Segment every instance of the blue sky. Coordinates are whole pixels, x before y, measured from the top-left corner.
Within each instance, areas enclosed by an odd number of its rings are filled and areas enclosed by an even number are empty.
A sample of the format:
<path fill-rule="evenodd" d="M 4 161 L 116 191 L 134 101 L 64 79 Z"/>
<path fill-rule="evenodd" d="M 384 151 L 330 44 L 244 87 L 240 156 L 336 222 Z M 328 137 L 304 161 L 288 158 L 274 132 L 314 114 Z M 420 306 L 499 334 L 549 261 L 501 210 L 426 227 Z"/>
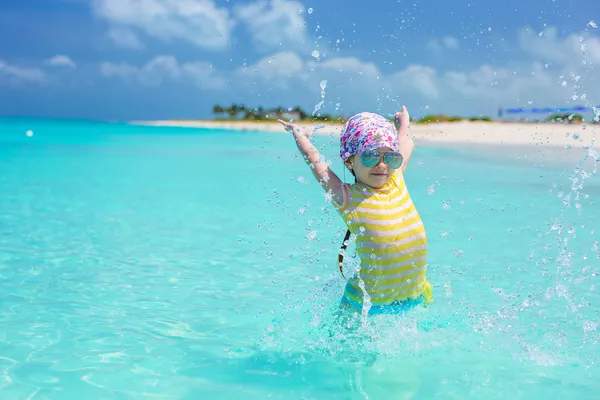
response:
<path fill-rule="evenodd" d="M 244 104 L 251 107 L 300 106 L 310 112 L 323 100 L 322 112 L 347 115 L 364 110 L 391 114 L 404 103 L 414 116 L 435 113 L 495 116 L 499 107 L 562 107 L 572 105 L 600 105 L 600 42 L 600 13 L 591 0 L 501 1 L 384 0 L 370 1 L 244 0 L 21 0 L 0 3 L 0 115 L 82 118 L 120 120 L 212 117 L 212 105 Z"/>

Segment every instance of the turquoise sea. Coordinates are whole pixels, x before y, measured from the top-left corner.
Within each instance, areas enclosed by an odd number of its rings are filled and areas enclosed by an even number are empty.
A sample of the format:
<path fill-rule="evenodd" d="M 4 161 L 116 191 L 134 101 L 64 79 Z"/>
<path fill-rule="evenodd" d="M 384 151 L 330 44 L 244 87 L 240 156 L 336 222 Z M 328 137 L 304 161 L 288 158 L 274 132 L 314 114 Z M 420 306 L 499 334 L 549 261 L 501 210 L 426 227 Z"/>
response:
<path fill-rule="evenodd" d="M 406 175 L 410 192 L 427 228 L 430 248 L 428 277 L 434 286 L 435 303 L 427 309 L 417 308 L 405 316 L 382 316 L 345 323 L 333 318 L 345 282 L 336 267 L 337 252 L 346 229 L 299 156 L 292 138 L 284 134 L 134 126 L 118 123 L 0 118 L 0 399 L 9 399 L 394 399 L 596 399 L 600 390 L 599 351 L 600 293 L 600 185 L 594 151 L 540 147 L 437 147 L 419 143 Z M 335 170 L 342 175 L 336 138 L 321 135 L 314 139 Z"/>

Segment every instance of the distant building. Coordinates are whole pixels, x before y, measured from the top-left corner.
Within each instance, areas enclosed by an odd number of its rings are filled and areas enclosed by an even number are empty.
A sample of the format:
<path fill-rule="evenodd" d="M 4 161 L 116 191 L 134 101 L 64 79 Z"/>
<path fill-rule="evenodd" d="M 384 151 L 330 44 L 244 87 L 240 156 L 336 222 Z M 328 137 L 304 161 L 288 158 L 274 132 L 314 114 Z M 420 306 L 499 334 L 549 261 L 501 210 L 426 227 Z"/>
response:
<path fill-rule="evenodd" d="M 520 121 L 525 121 L 529 120 L 534 121 L 548 120 L 563 115 L 573 115 L 569 119 L 577 117 L 576 119 L 579 120 L 583 119 L 588 121 L 593 121 L 598 118 L 594 115 L 600 106 L 592 107 L 577 105 L 570 107 L 540 107 L 524 108 L 520 107 L 514 108 L 499 108 L 498 115 L 501 119 L 504 116 L 510 116 L 517 117 Z M 545 117 L 540 116 L 545 114 Z"/>
<path fill-rule="evenodd" d="M 288 120 L 293 120 L 295 121 L 300 120 L 300 113 L 291 111 L 289 112 L 285 112 L 273 111 L 269 110 L 264 113 L 264 118 L 273 120 L 280 119 L 290 121 Z"/>
<path fill-rule="evenodd" d="M 293 112 L 285 112 L 281 114 L 282 119 L 287 120 L 292 120 L 296 121 L 301 119 L 301 116 L 299 112 L 295 112 L 291 111 Z"/>

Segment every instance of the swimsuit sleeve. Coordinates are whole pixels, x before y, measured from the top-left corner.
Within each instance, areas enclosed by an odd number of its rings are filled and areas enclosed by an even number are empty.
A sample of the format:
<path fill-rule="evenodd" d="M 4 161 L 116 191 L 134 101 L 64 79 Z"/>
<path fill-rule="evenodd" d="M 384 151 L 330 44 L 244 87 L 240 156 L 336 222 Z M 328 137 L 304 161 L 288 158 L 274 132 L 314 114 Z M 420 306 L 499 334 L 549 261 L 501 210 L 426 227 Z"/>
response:
<path fill-rule="evenodd" d="M 332 202 L 336 208 L 340 211 L 345 211 L 348 207 L 348 206 L 350 199 L 350 191 L 348 186 L 346 183 L 342 183 L 342 199 L 343 197 L 342 204 L 337 203 L 334 199 Z"/>
<path fill-rule="evenodd" d="M 405 184 L 404 178 L 403 174 L 400 169 L 397 169 L 392 176 L 392 183 L 397 187 L 401 189 Z"/>

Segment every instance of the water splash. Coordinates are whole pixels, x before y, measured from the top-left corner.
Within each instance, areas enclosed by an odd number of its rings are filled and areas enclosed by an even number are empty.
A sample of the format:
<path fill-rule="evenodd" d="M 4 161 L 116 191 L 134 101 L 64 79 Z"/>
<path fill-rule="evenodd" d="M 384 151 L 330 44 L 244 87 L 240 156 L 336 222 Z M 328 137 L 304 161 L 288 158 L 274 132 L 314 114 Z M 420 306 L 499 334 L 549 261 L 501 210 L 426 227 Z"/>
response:
<path fill-rule="evenodd" d="M 590 201 L 590 196 L 584 190 L 586 184 L 597 172 L 597 165 L 600 161 L 598 153 L 593 147 L 589 147 L 587 151 L 573 170 L 569 179 L 571 183 L 569 189 L 556 194 L 561 205 L 560 213 L 549 225 L 549 230 L 545 235 L 551 235 L 553 244 L 544 245 L 544 256 L 535 264 L 539 266 L 555 264 L 555 271 L 546 270 L 545 274 L 550 278 L 549 286 L 540 302 L 548 307 L 556 307 L 560 305 L 550 303 L 557 301 L 570 312 L 562 316 L 555 316 L 553 323 L 555 327 L 565 323 L 564 318 L 583 322 L 589 319 L 592 312 L 586 299 L 588 292 L 580 284 L 594 277 L 597 271 L 592 271 L 588 263 L 588 256 L 577 252 L 575 245 L 582 238 L 585 231 L 585 220 L 581 221 L 582 213 L 585 203 Z M 585 330 L 584 325 L 579 326 L 569 326 L 572 335 L 567 338 L 566 326 L 555 333 L 557 337 L 563 337 L 572 343 L 581 335 L 588 336 L 589 332 Z M 584 167 L 590 160 L 594 163 L 591 170 Z M 584 345 L 587 338 L 583 337 L 580 345 Z M 578 266 L 583 260 L 584 268 Z M 552 253 L 557 256 L 553 261 Z"/>
<path fill-rule="evenodd" d="M 312 115 L 315 116 L 318 111 L 324 106 L 325 95 L 325 91 L 327 86 L 327 80 L 323 80 L 320 82 L 321 94 L 321 98 L 322 100 L 318 103 L 317 104 L 314 109 Z"/>

